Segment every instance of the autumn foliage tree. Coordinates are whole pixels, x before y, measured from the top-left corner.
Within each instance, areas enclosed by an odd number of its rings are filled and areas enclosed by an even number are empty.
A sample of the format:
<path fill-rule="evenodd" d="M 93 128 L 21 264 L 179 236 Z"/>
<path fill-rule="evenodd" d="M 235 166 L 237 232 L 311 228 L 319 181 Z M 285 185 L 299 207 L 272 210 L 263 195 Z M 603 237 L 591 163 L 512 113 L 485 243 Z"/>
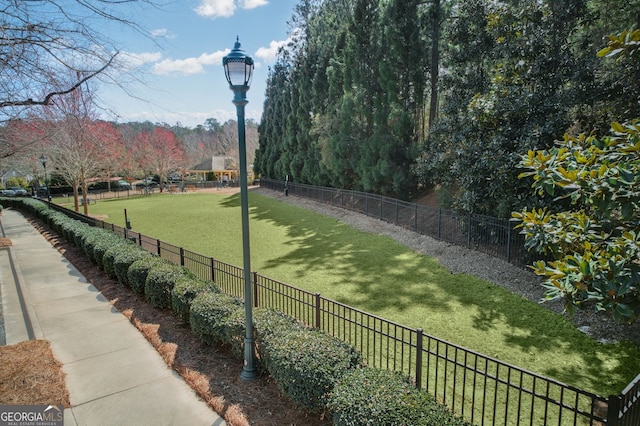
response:
<path fill-rule="evenodd" d="M 184 164 L 185 156 L 182 145 L 171 130 L 161 127 L 155 127 L 150 131 L 141 132 L 136 137 L 132 148 L 136 159 L 140 167 L 149 174 L 156 174 L 160 176 L 161 181 L 166 181 L 169 173 L 174 170 L 181 168 Z"/>

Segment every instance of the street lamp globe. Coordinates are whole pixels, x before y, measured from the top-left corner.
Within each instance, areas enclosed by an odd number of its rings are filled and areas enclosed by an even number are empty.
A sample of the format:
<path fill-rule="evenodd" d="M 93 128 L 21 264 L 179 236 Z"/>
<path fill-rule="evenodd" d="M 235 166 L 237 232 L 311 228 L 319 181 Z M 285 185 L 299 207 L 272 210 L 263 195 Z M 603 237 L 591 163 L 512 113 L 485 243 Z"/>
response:
<path fill-rule="evenodd" d="M 245 54 L 244 50 L 241 49 L 241 45 L 238 37 L 233 48 L 229 54 L 223 58 L 223 65 L 227 81 L 233 91 L 243 90 L 246 92 L 249 88 L 252 80 L 254 65 L 253 59 Z"/>

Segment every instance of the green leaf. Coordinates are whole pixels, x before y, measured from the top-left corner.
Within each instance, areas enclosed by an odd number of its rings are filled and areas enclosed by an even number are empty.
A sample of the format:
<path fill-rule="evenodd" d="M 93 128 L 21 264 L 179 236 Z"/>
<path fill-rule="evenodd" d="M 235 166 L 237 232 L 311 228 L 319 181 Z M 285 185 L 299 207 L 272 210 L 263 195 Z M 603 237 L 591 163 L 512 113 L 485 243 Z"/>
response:
<path fill-rule="evenodd" d="M 615 132 L 620 133 L 624 133 L 624 128 L 620 123 L 616 122 L 612 122 L 611 125 L 612 130 Z"/>
<path fill-rule="evenodd" d="M 629 203 L 625 203 L 622 205 L 621 212 L 623 220 L 628 221 L 632 219 L 633 219 L 634 213 L 634 209 L 635 211 L 633 204 Z"/>
<path fill-rule="evenodd" d="M 580 269 L 581 273 L 585 276 L 591 276 L 591 270 L 590 263 L 587 261 L 583 259 L 580 263 Z"/>
<path fill-rule="evenodd" d="M 632 309 L 626 304 L 621 303 L 616 305 L 613 311 L 613 316 L 617 323 L 630 321 L 634 317 L 634 313 Z"/>
<path fill-rule="evenodd" d="M 623 183 L 627 185 L 631 185 L 634 183 L 635 179 L 635 174 L 631 171 L 626 169 L 620 168 L 619 169 L 620 178 L 622 182 Z"/>

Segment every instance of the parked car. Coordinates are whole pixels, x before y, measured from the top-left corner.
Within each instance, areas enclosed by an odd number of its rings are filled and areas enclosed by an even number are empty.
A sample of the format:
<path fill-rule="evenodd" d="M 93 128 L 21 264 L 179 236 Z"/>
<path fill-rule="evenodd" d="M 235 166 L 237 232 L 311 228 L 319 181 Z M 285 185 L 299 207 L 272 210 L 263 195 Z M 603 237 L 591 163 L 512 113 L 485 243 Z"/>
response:
<path fill-rule="evenodd" d="M 43 198 L 47 197 L 48 193 L 48 188 L 45 186 L 40 186 L 39 188 L 38 186 L 37 192 L 36 194 L 38 198 Z"/>
<path fill-rule="evenodd" d="M 16 195 L 15 191 L 14 191 L 10 189 L 3 189 L 5 190 L 1 190 L 0 192 L 2 196 L 14 196 Z"/>
<path fill-rule="evenodd" d="M 130 183 L 124 180 L 119 180 L 115 186 L 119 189 L 122 190 L 131 190 L 131 186 Z"/>
<path fill-rule="evenodd" d="M 10 187 L 7 189 L 14 191 L 16 196 L 27 196 L 28 194 L 28 193 L 24 188 L 18 187 Z"/>

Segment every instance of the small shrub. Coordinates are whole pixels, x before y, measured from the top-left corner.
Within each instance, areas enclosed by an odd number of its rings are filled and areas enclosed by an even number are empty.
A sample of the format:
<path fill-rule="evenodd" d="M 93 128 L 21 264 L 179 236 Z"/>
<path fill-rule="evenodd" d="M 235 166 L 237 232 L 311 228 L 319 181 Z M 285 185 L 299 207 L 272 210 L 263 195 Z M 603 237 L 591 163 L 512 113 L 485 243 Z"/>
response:
<path fill-rule="evenodd" d="M 399 426 L 428 426 L 432 425 L 445 426 L 462 426 L 466 423 L 452 415 L 447 409 L 437 404 L 429 394 L 414 387 L 406 376 L 400 373 L 365 367 L 352 370 L 345 374 L 333 390 L 329 398 L 327 406 L 333 414 L 333 425 L 340 426 L 370 425 Z"/>
<path fill-rule="evenodd" d="M 144 292 L 146 300 L 152 305 L 158 307 L 171 307 L 171 292 L 178 280 L 190 275 L 189 271 L 182 267 L 168 262 L 152 266 L 148 273 L 145 281 Z"/>
<path fill-rule="evenodd" d="M 103 257 L 105 252 L 115 244 L 123 240 L 122 239 L 109 231 L 102 229 L 96 229 L 95 231 L 90 233 L 84 241 L 83 247 L 86 247 L 86 252 L 88 253 L 90 260 L 102 269 L 103 267 Z"/>
<path fill-rule="evenodd" d="M 244 336 L 245 332 L 243 303 L 238 299 L 225 294 L 213 292 L 202 292 L 192 301 L 190 312 L 190 322 L 192 331 L 205 343 L 212 345 L 218 343 L 225 343 L 230 344 L 233 352 L 236 356 L 242 356 L 244 348 Z"/>
<path fill-rule="evenodd" d="M 127 280 L 129 284 L 136 293 L 143 294 L 145 290 L 146 279 L 151 268 L 157 265 L 169 263 L 168 261 L 155 256 L 142 258 L 136 261 L 131 264 L 127 272 Z"/>
<path fill-rule="evenodd" d="M 114 234 L 109 233 L 106 230 L 98 239 L 94 245 L 93 250 L 93 255 L 97 266 L 104 270 L 103 255 L 113 246 L 121 242 L 121 238 Z"/>
<path fill-rule="evenodd" d="M 62 225 L 66 223 L 70 220 L 69 217 L 62 213 L 51 209 L 42 211 L 42 218 L 49 227 L 57 233 L 64 236 L 63 234 Z"/>
<path fill-rule="evenodd" d="M 102 268 L 107 275 L 112 278 L 116 278 L 115 271 L 113 265 L 113 260 L 116 255 L 122 248 L 120 244 L 112 245 L 112 246 L 104 252 L 102 259 Z"/>
<path fill-rule="evenodd" d="M 91 228 L 89 225 L 83 223 L 82 226 L 78 226 L 75 230 L 74 234 L 73 235 L 73 241 L 70 241 L 77 247 L 83 249 L 83 241 L 85 237 Z"/>
<path fill-rule="evenodd" d="M 103 269 L 109 276 L 113 278 L 117 278 L 115 267 L 115 260 L 121 253 L 126 252 L 130 252 L 134 250 L 138 251 L 138 247 L 133 243 L 125 239 L 119 238 L 120 239 L 107 250 L 105 252 L 102 259 Z"/>
<path fill-rule="evenodd" d="M 73 219 L 67 218 L 64 222 L 59 225 L 60 230 L 61 234 L 66 240 L 75 245 L 76 245 L 76 235 L 82 232 L 82 231 L 87 225 L 82 222 Z"/>
<path fill-rule="evenodd" d="M 134 244 L 128 244 L 125 249 L 117 253 L 113 260 L 113 265 L 116 276 L 119 282 L 124 285 L 131 285 L 129 281 L 128 274 L 129 267 L 135 262 L 142 259 L 154 258 L 154 255 L 142 248 Z"/>
<path fill-rule="evenodd" d="M 209 292 L 220 293 L 220 290 L 213 282 L 205 281 L 195 277 L 186 277 L 178 281 L 171 292 L 172 307 L 175 313 L 185 321 L 189 321 L 190 313 L 190 308 L 193 301 L 200 293 L 207 291 Z"/>
<path fill-rule="evenodd" d="M 286 327 L 287 320 L 282 317 L 273 316 L 269 319 L 277 327 L 265 332 L 266 323 L 262 317 L 256 321 L 260 328 L 258 349 L 261 360 L 277 383 L 280 390 L 299 406 L 312 411 L 320 411 L 325 407 L 329 393 L 345 373 L 362 364 L 361 356 L 354 348 L 338 339 L 316 330 L 297 325 L 293 322 L 288 322 L 294 327 Z"/>
<path fill-rule="evenodd" d="M 293 330 L 300 330 L 306 327 L 304 324 L 285 314 L 279 311 L 272 309 L 256 308 L 253 316 L 256 327 L 257 340 L 267 340 L 275 335 L 275 336 L 290 332 Z M 262 355 L 267 356 L 267 354 L 260 354 Z"/>
<path fill-rule="evenodd" d="M 95 263 L 93 256 L 93 247 L 96 240 L 103 231 L 102 229 L 93 227 L 86 227 L 88 228 L 83 230 L 81 240 L 79 246 L 90 260 Z"/>

